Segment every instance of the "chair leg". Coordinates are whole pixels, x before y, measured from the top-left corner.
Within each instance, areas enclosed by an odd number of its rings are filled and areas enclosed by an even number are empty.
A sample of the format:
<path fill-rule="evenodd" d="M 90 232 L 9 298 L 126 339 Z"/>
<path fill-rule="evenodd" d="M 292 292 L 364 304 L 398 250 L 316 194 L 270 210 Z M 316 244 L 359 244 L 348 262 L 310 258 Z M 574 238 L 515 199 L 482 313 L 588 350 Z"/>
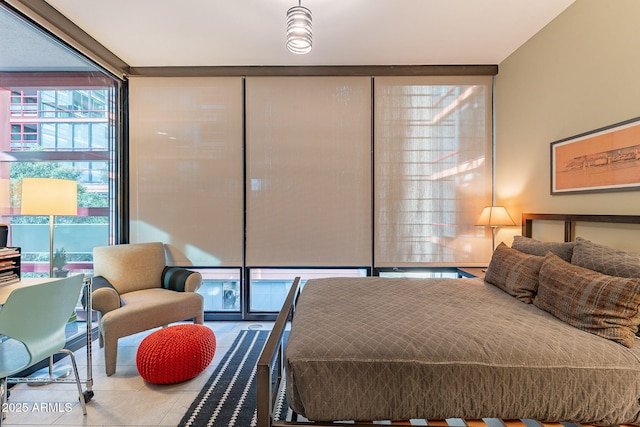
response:
<path fill-rule="evenodd" d="M 4 409 L 6 401 L 7 401 L 7 383 L 6 378 L 0 378 L 0 408 Z M 0 414 L 0 426 L 2 425 L 2 421 L 6 418 L 6 413 L 3 409 Z"/>
<path fill-rule="evenodd" d="M 199 314 L 195 317 L 194 318 L 194 323 L 197 324 L 204 324 L 204 314 L 203 312 L 201 313 L 197 313 Z"/>
<path fill-rule="evenodd" d="M 79 400 L 82 408 L 83 414 L 86 415 L 87 413 L 84 395 L 82 389 L 82 387 L 78 372 L 76 361 L 73 352 L 67 349 L 63 349 L 60 351 L 69 355 L 70 357 L 77 387 L 79 396 Z"/>
<path fill-rule="evenodd" d="M 54 356 L 52 355 L 50 355 L 49 359 L 49 363 L 48 368 L 49 378 L 52 378 L 53 376 L 53 372 Z"/>
<path fill-rule="evenodd" d="M 118 338 L 106 337 L 104 347 L 105 367 L 106 375 L 110 376 L 114 374 L 116 370 L 117 362 L 118 342 Z"/>

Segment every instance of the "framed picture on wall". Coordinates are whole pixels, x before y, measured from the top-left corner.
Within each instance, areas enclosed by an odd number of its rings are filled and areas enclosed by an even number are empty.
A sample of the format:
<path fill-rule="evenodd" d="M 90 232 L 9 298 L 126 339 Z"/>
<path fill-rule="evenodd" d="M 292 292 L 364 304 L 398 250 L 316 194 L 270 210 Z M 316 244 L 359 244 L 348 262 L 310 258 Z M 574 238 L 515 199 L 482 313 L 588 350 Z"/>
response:
<path fill-rule="evenodd" d="M 550 147 L 551 195 L 592 192 L 627 191 L 640 189 L 640 117 L 639 117 L 578 135 L 552 142 Z"/>

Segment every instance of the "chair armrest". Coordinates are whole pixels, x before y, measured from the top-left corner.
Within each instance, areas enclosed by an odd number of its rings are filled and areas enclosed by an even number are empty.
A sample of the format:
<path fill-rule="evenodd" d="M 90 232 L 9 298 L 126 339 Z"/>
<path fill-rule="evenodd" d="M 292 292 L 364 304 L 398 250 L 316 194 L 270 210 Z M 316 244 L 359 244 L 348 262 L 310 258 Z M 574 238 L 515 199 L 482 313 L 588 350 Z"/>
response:
<path fill-rule="evenodd" d="M 110 282 L 101 276 L 96 276 L 92 278 L 92 308 L 97 311 L 101 312 L 103 315 L 108 312 L 118 308 L 121 306 L 121 300 L 119 294 Z"/>
<path fill-rule="evenodd" d="M 180 292 L 196 292 L 200 287 L 202 283 L 202 275 L 198 272 L 178 267 L 165 267 L 162 276 L 162 286 L 163 288 Z"/>

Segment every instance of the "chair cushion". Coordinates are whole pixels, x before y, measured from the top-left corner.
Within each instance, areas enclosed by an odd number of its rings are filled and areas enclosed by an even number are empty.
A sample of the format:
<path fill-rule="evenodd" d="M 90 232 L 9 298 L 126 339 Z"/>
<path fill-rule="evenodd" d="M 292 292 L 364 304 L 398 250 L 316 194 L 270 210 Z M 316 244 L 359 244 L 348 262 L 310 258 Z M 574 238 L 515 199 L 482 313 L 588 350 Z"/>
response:
<path fill-rule="evenodd" d="M 195 317 L 199 317 L 203 314 L 204 300 L 202 294 L 191 292 L 175 292 L 160 288 L 156 288 L 132 292 L 122 295 L 122 306 L 103 315 L 100 319 L 101 331 L 107 336 L 121 337 L 166 325 L 187 320 Z"/>
<path fill-rule="evenodd" d="M 203 325 L 191 324 L 181 324 L 164 328 L 152 333 L 143 339 L 138 349 L 136 357 L 136 365 L 141 376 L 147 381 L 154 384 L 172 384 L 188 380 L 198 375 L 207 368 L 214 356 L 216 348 L 216 340 L 215 335 L 211 329 Z"/>

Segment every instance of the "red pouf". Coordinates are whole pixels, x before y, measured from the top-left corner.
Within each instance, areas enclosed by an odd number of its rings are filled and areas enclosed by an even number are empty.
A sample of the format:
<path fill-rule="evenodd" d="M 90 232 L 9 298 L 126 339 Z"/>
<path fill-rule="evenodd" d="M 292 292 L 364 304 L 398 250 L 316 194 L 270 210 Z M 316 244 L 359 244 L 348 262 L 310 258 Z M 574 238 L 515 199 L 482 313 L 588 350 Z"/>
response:
<path fill-rule="evenodd" d="M 136 360 L 137 369 L 142 377 L 147 381 L 154 384 L 172 384 L 188 380 L 196 376 L 206 369 L 213 359 L 216 348 L 216 339 L 212 330 L 206 326 L 195 324 L 181 324 L 167 327 L 152 333 L 143 339 L 137 351 Z"/>

